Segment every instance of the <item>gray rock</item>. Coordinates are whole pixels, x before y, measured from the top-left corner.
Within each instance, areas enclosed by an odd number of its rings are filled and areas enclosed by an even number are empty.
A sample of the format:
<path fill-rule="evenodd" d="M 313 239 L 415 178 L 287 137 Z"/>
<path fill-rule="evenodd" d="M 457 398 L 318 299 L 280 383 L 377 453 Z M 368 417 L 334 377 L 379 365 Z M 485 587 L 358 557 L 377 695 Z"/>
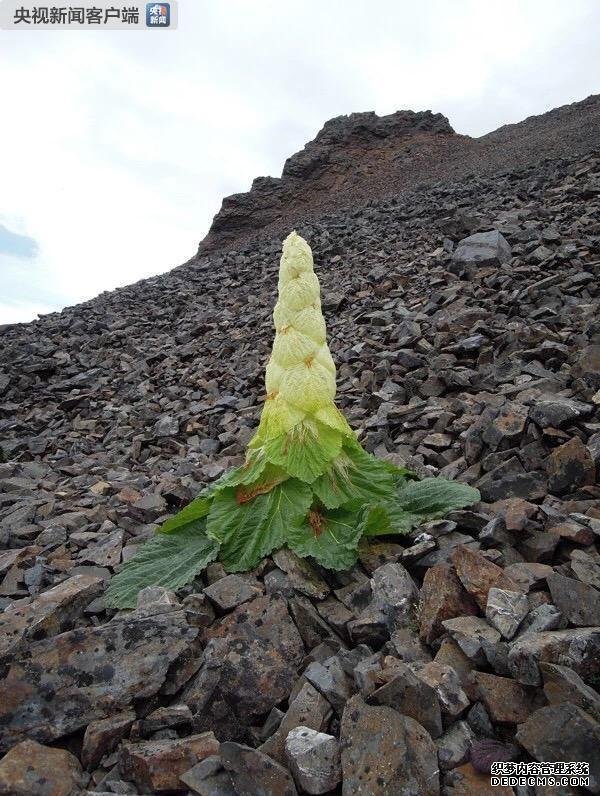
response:
<path fill-rule="evenodd" d="M 526 633 L 536 633 L 565 628 L 568 623 L 556 606 L 550 603 L 543 603 L 530 611 L 521 624 L 519 631 L 519 638 Z"/>
<path fill-rule="evenodd" d="M 318 732 L 325 731 L 328 727 L 333 712 L 329 702 L 310 682 L 305 682 L 295 697 L 291 702 L 277 730 L 263 744 L 260 748 L 263 752 L 279 762 L 285 765 L 285 741 L 290 731 L 295 727 L 302 725 Z"/>
<path fill-rule="evenodd" d="M 483 618 L 472 616 L 466 616 L 443 621 L 442 624 L 466 656 L 477 665 L 485 665 L 488 659 L 487 654 L 489 649 L 495 647 L 500 640 L 500 633 L 489 625 Z"/>
<path fill-rule="evenodd" d="M 533 685 L 541 685 L 541 677 L 538 666 L 540 662 L 555 663 L 572 668 L 586 682 L 594 682 L 600 674 L 600 627 L 538 632 L 529 632 L 522 635 L 511 643 L 508 659 L 508 665 L 513 677 L 521 683 Z"/>
<path fill-rule="evenodd" d="M 419 677 L 405 664 L 399 662 L 394 664 L 394 676 L 385 684 L 373 692 L 368 699 L 369 703 L 379 705 L 386 705 L 393 708 L 402 714 L 408 716 L 420 722 L 433 738 L 439 737 L 443 731 L 440 705 L 436 691 L 423 679 Z"/>
<path fill-rule="evenodd" d="M 231 742 L 221 743 L 220 754 L 223 765 L 230 774 L 236 793 L 240 796 L 297 796 L 297 791 L 291 776 L 285 768 L 258 750 L 239 744 Z"/>
<path fill-rule="evenodd" d="M 556 428 L 563 428 L 575 421 L 589 416 L 593 410 L 593 406 L 560 396 L 542 396 L 532 405 L 529 411 L 529 418 L 541 428 L 551 427 Z"/>
<path fill-rule="evenodd" d="M 556 572 L 546 578 L 554 603 L 564 616 L 568 618 L 570 623 L 577 626 L 600 626 L 600 591 L 575 579 L 564 577 Z"/>
<path fill-rule="evenodd" d="M 76 575 L 50 589 L 32 600 L 28 598 L 16 601 L 9 605 L 0 616 L 0 662 L 10 653 L 14 653 L 23 647 L 27 639 L 31 641 L 53 636 L 69 628 L 82 613 L 87 605 L 102 592 L 103 583 L 100 578 L 87 575 Z"/>
<path fill-rule="evenodd" d="M 549 663 L 540 663 L 540 670 L 543 676 L 545 696 L 550 704 L 559 704 L 567 702 L 577 705 L 596 720 L 600 722 L 600 696 L 596 690 L 585 684 L 578 674 L 568 667 Z"/>
<path fill-rule="evenodd" d="M 218 755 L 211 755 L 200 762 L 187 771 L 180 775 L 179 779 L 194 793 L 200 796 L 238 796 L 234 788 L 229 773 L 225 771 Z"/>
<path fill-rule="evenodd" d="M 27 653 L 12 664 L 5 679 L 0 682 L 0 722 L 4 723 L 3 743 L 10 745 L 27 736 L 46 741 L 57 739 L 125 707 L 134 699 L 146 699 L 157 693 L 164 681 L 169 668 L 196 638 L 198 630 L 188 627 L 182 611 L 144 618 L 122 617 L 100 627 L 74 630 L 31 644 Z"/>
<path fill-rule="evenodd" d="M 246 578 L 234 574 L 230 574 L 225 577 L 218 580 L 204 589 L 204 593 L 221 612 L 229 611 L 246 602 L 262 594 L 263 591 L 258 581 L 252 582 Z"/>
<path fill-rule="evenodd" d="M 589 764 L 590 781 L 588 788 L 591 793 L 600 793 L 600 724 L 576 705 L 565 703 L 543 707 L 536 711 L 518 728 L 516 739 L 537 761 L 550 761 L 564 759 L 571 761 L 583 761 Z"/>
<path fill-rule="evenodd" d="M 304 673 L 305 678 L 328 700 L 337 714 L 341 715 L 347 700 L 353 693 L 353 683 L 346 674 L 338 658 L 333 656 L 322 663 L 316 662 L 311 663 Z"/>
<path fill-rule="evenodd" d="M 462 713 L 469 704 L 469 700 L 463 689 L 460 677 L 456 670 L 452 666 L 435 661 L 424 664 L 415 663 L 410 666 L 415 674 L 434 690 L 437 696 L 443 712 L 448 716 L 455 717 Z"/>
<path fill-rule="evenodd" d="M 511 639 L 515 634 L 520 624 L 529 611 L 529 604 L 524 593 L 491 587 L 488 593 L 486 612 L 486 618 L 501 634 L 506 639 Z"/>
<path fill-rule="evenodd" d="M 309 794 L 324 794 L 334 789 L 341 780 L 340 751 L 337 739 L 333 736 L 319 732 L 304 726 L 298 726 L 290 731 L 285 742 L 285 749 L 290 769 L 298 787 Z"/>
<path fill-rule="evenodd" d="M 359 695 L 347 702 L 342 719 L 340 737 L 343 780 L 342 796 L 352 796 L 359 793 L 367 793 L 371 796 L 384 796 L 392 793 L 398 796 L 439 796 L 439 775 L 436 746 L 424 728 L 412 718 L 403 716 L 388 706 L 367 706 Z"/>
<path fill-rule="evenodd" d="M 262 596 L 243 604 L 204 631 L 206 644 L 200 669 L 184 690 L 182 699 L 194 712 L 197 729 L 213 729 L 222 737 L 239 725 L 240 715 L 249 723 L 268 713 L 273 707 L 288 697 L 296 678 L 296 669 L 304 652 L 300 636 L 288 613 L 285 602 L 277 597 Z M 225 716 L 230 716 L 233 725 L 225 722 Z"/>
<path fill-rule="evenodd" d="M 452 257 L 453 262 L 455 266 L 469 268 L 487 266 L 497 266 L 509 261 L 511 257 L 511 247 L 499 231 L 494 231 L 476 233 L 460 241 Z"/>
<path fill-rule="evenodd" d="M 439 762 L 441 770 L 448 770 L 456 767 L 462 764 L 468 760 L 471 747 L 476 739 L 475 734 L 469 725 L 466 721 L 456 721 L 436 742 Z"/>
<path fill-rule="evenodd" d="M 384 565 L 375 570 L 371 578 L 371 587 L 374 605 L 387 619 L 390 625 L 390 629 L 404 627 L 414 622 L 416 618 L 415 610 L 419 597 L 419 591 L 411 576 L 402 564 L 393 562 Z"/>
<path fill-rule="evenodd" d="M 155 422 L 154 429 L 153 428 L 154 434 L 158 437 L 169 437 L 177 435 L 179 431 L 179 421 L 174 417 L 169 415 L 165 415 Z"/>

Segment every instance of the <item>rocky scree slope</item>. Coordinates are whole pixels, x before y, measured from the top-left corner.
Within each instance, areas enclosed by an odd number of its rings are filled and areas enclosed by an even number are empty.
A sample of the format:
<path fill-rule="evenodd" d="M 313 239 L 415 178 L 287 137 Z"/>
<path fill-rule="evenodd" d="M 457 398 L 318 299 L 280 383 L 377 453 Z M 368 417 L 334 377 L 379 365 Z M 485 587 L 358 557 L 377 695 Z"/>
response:
<path fill-rule="evenodd" d="M 106 584 L 157 526 L 241 457 L 261 409 L 264 364 L 269 354 L 280 236 L 197 259 L 169 273 L 0 333 L 0 606 L 0 793 L 253 794 L 337 793 L 512 794 L 511 788 L 489 788 L 490 761 L 583 760 L 591 765 L 590 793 L 600 790 L 600 412 L 600 151 L 437 184 L 298 225 L 315 252 L 332 352 L 338 366 L 339 404 L 369 451 L 480 487 L 482 504 L 419 528 L 408 537 L 384 539 L 363 548 L 359 565 L 347 573 L 326 573 L 284 551 L 267 558 L 252 574 L 227 576 L 217 563 L 176 595 L 157 588 L 141 593 L 137 611 L 113 615 L 101 600 Z"/>

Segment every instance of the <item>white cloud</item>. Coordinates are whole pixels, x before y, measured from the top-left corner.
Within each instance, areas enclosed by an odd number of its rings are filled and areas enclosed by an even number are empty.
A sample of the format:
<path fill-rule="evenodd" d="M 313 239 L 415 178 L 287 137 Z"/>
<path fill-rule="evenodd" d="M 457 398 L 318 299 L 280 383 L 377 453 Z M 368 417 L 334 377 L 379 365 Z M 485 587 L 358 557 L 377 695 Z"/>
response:
<path fill-rule="evenodd" d="M 593 93 L 600 68 L 600 52 L 594 39 L 600 23 L 600 5 L 594 0 L 511 0 L 483 3 L 478 0 L 433 0 L 419 5 L 405 0 L 327 0 L 197 2 L 181 0 L 178 32 L 0 32 L 0 68 L 4 74 L 0 144 L 3 156 L 0 219 L 7 227 L 39 242 L 39 257 L 26 268 L 0 260 L 0 322 L 31 319 L 38 308 L 54 308 L 89 298 L 98 292 L 167 270 L 191 256 L 226 194 L 249 189 L 253 177 L 264 174 L 279 175 L 285 158 L 304 145 L 330 117 L 364 109 L 386 114 L 400 108 L 430 109 L 444 113 L 459 132 L 475 135 Z"/>

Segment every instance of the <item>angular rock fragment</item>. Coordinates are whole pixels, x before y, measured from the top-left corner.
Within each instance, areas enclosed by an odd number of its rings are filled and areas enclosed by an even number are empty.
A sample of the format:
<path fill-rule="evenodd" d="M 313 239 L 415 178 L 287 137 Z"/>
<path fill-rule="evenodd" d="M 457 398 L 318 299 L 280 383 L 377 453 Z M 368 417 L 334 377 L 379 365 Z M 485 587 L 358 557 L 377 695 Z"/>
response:
<path fill-rule="evenodd" d="M 232 574 L 218 580 L 204 589 L 204 593 L 219 610 L 223 612 L 231 610 L 248 601 L 264 593 L 257 581 L 254 585 L 248 579 Z"/>
<path fill-rule="evenodd" d="M 76 757 L 66 750 L 44 746 L 33 740 L 25 740 L 12 748 L 0 761 L 0 795 L 5 796 L 55 796 L 79 796 L 87 780 Z"/>
<path fill-rule="evenodd" d="M 539 667 L 544 681 L 544 692 L 549 703 L 552 704 L 571 703 L 578 706 L 596 720 L 600 722 L 600 695 L 596 690 L 585 684 L 579 675 L 569 667 L 548 663 L 541 663 Z"/>
<path fill-rule="evenodd" d="M 487 559 L 478 551 L 471 550 L 464 545 L 460 545 L 452 552 L 452 558 L 458 577 L 467 591 L 475 600 L 482 611 L 486 610 L 488 593 L 491 587 L 516 591 L 520 590 L 518 586 L 501 568 Z"/>
<path fill-rule="evenodd" d="M 430 736 L 419 723 L 409 717 L 403 716 L 388 706 L 367 706 L 358 694 L 347 702 L 342 719 L 340 739 L 343 780 L 342 796 L 353 796 L 358 793 L 368 793 L 374 796 L 417 793 L 421 796 L 439 796 L 439 774 L 436 747 Z"/>
<path fill-rule="evenodd" d="M 590 778 L 588 789 L 593 793 L 600 793 L 600 724 L 577 706 L 569 703 L 564 703 L 540 708 L 518 727 L 516 739 L 537 761 L 552 761 L 564 759 L 588 763 Z"/>
<path fill-rule="evenodd" d="M 474 671 L 473 676 L 479 697 L 485 706 L 492 721 L 502 724 L 517 724 L 526 720 L 534 708 L 534 694 L 532 690 L 511 679 L 484 672 Z"/>
<path fill-rule="evenodd" d="M 461 765 L 466 762 L 469 758 L 471 748 L 476 739 L 475 734 L 467 722 L 463 721 L 457 721 L 435 742 L 438 750 L 438 757 L 441 770 L 449 770 Z"/>
<path fill-rule="evenodd" d="M 572 668 L 587 683 L 593 683 L 600 674 L 600 627 L 525 633 L 511 643 L 508 659 L 508 665 L 513 677 L 523 684 L 540 685 L 542 681 L 539 669 L 539 662 L 555 663 Z"/>
<path fill-rule="evenodd" d="M 464 588 L 450 565 L 446 564 L 438 564 L 428 569 L 424 576 L 421 592 L 421 602 L 419 614 L 421 640 L 429 644 L 445 632 L 441 622 L 447 619 L 477 613 L 477 606 L 474 600 Z"/>
<path fill-rule="evenodd" d="M 552 597 L 553 602 L 563 615 L 568 619 L 571 624 L 578 626 L 600 626 L 600 591 L 591 586 L 574 579 L 565 577 L 557 573 L 548 576 L 547 581 Z"/>
<path fill-rule="evenodd" d="M 33 600 L 26 599 L 13 602 L 0 617 L 0 660 L 9 653 L 14 653 L 24 646 L 25 641 L 35 641 L 55 635 L 68 628 L 82 613 L 87 604 L 103 591 L 103 581 L 99 578 L 87 575 L 76 575 L 41 594 Z"/>
<path fill-rule="evenodd" d="M 26 735 L 44 741 L 53 740 L 127 707 L 133 700 L 147 698 L 157 693 L 164 681 L 170 665 L 184 652 L 197 636 L 198 631 L 188 626 L 182 611 L 144 618 L 123 617 L 101 626 L 70 631 L 32 644 L 27 651 L 12 664 L 5 679 L 0 681 L 0 721 L 4 726 L 2 742 L 9 747 Z"/>
<path fill-rule="evenodd" d="M 303 726 L 299 726 L 290 731 L 285 742 L 285 748 L 290 770 L 298 786 L 308 794 L 324 794 L 334 789 L 341 780 L 340 751 L 337 739 L 333 736 L 325 734 Z"/>
<path fill-rule="evenodd" d="M 133 781 L 140 788 L 155 792 L 168 791 L 180 788 L 180 775 L 205 758 L 219 752 L 219 744 L 212 731 L 174 740 L 145 741 L 137 743 L 125 744 L 121 753 L 121 769 L 124 776 Z"/>
<path fill-rule="evenodd" d="M 223 765 L 230 775 L 236 792 L 240 796 L 250 796 L 256 794 L 264 794 L 264 796 L 297 796 L 297 790 L 291 775 L 285 768 L 258 750 L 233 742 L 221 743 L 220 754 Z"/>
<path fill-rule="evenodd" d="M 501 634 L 506 639 L 511 639 L 515 634 L 520 624 L 530 610 L 526 595 L 520 592 L 492 587 L 488 593 L 486 612 L 486 618 Z"/>
<path fill-rule="evenodd" d="M 485 665 L 488 660 L 488 654 L 493 650 L 500 640 L 500 633 L 480 617 L 468 616 L 443 621 L 444 627 L 466 656 L 477 665 Z"/>
<path fill-rule="evenodd" d="M 443 727 L 439 700 L 436 692 L 432 686 L 422 678 L 418 677 L 407 665 L 398 662 L 394 667 L 394 674 L 390 680 L 371 694 L 368 699 L 370 704 L 381 705 L 386 705 L 393 708 L 403 715 L 408 716 L 420 722 L 434 739 L 441 735 Z"/>
<path fill-rule="evenodd" d="M 327 728 L 333 712 L 330 704 L 315 687 L 307 681 L 290 704 L 277 730 L 261 745 L 260 750 L 278 762 L 285 764 L 285 742 L 289 733 L 293 728 L 301 725 L 317 732 L 324 732 Z"/>
<path fill-rule="evenodd" d="M 104 719 L 92 721 L 86 728 L 83 740 L 81 755 L 81 761 L 84 767 L 91 770 L 97 766 L 105 754 L 112 752 L 120 740 L 125 738 L 137 717 L 133 710 L 127 710 Z"/>
<path fill-rule="evenodd" d="M 197 729 L 214 729 L 217 734 L 226 736 L 230 726 L 224 722 L 224 715 L 230 715 L 235 724 L 241 716 L 248 725 L 265 714 L 289 695 L 297 676 L 296 669 L 304 652 L 301 638 L 288 613 L 285 601 L 277 597 L 263 596 L 241 605 L 225 617 L 204 631 L 206 642 L 201 668 L 184 691 L 182 699 L 195 713 Z"/>

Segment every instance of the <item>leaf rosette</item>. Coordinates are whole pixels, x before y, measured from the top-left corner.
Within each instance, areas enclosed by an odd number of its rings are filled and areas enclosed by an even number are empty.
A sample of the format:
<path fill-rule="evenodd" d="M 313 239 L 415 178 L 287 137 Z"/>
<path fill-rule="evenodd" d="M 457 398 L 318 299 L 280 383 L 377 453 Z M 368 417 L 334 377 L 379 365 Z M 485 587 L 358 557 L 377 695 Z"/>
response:
<path fill-rule="evenodd" d="M 358 545 L 361 537 L 406 533 L 416 525 L 479 501 L 479 491 L 461 483 L 434 478 L 420 481 L 409 471 L 367 453 L 335 404 L 336 368 L 327 344 L 325 323 L 321 309 L 319 282 L 314 271 L 312 253 L 307 243 L 293 231 L 284 242 L 274 314 L 275 338 L 265 377 L 266 397 L 257 431 L 248 445 L 245 462 L 210 485 L 195 500 L 163 524 L 156 536 L 112 579 L 106 595 L 107 605 L 117 608 L 135 607 L 138 590 L 150 584 L 176 589 L 190 582 L 209 563 L 217 558 L 229 573 L 255 569 L 262 559 L 275 550 L 287 546 L 299 556 L 310 557 L 327 569 L 340 570 L 351 568 L 358 558 Z"/>

